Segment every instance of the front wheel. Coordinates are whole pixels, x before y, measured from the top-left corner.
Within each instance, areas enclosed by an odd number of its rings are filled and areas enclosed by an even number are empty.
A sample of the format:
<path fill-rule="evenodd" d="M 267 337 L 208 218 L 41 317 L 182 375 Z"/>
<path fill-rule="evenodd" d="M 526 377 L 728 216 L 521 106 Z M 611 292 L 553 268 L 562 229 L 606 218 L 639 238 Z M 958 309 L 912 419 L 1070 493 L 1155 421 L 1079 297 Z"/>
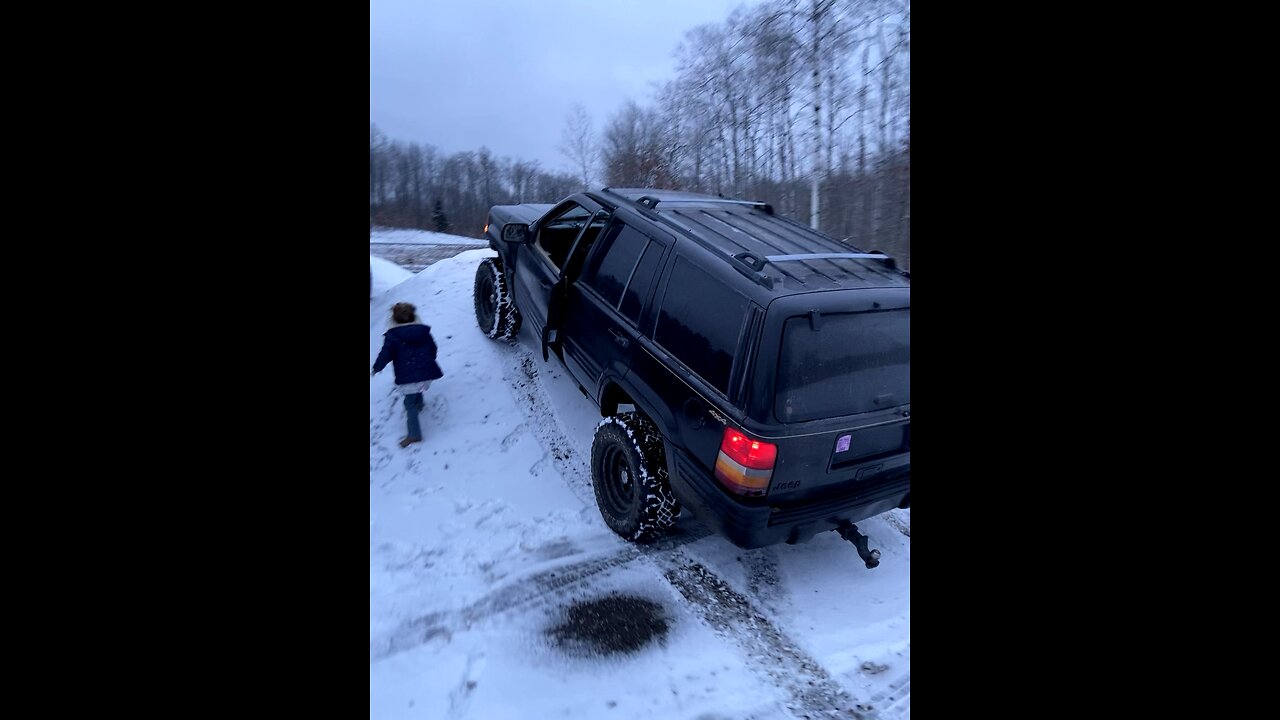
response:
<path fill-rule="evenodd" d="M 630 541 L 648 543 L 660 538 L 674 523 L 680 511 L 680 506 L 670 488 L 661 433 L 648 417 L 631 412 L 606 417 L 597 427 L 592 447 L 591 468 L 593 485 L 598 506 L 607 525 L 616 533 Z"/>
<path fill-rule="evenodd" d="M 508 290 L 501 259 L 497 258 L 483 260 L 477 269 L 473 292 L 476 317 L 478 325 L 488 338 L 495 339 L 511 340 L 516 337 L 521 323 L 521 317 Z"/>

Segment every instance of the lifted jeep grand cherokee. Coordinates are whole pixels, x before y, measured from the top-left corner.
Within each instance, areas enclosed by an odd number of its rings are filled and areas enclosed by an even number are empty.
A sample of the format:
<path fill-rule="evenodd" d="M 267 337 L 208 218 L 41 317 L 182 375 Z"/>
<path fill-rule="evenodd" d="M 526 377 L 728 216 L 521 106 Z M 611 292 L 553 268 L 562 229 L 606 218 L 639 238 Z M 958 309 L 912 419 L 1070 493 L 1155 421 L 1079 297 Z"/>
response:
<path fill-rule="evenodd" d="M 553 353 L 604 418 L 597 428 L 590 460 L 598 508 L 611 530 L 632 541 L 651 542 L 669 529 L 683 505 L 742 548 L 801 542 L 822 531 L 836 530 L 856 544 L 870 568 L 878 557 L 852 523 L 910 503 L 910 277 L 885 255 L 866 253 L 773 213 L 769 205 L 674 191 L 608 188 L 574 195 L 556 205 L 494 206 L 485 231 L 498 258 L 482 261 L 475 279 L 475 310 L 480 328 L 491 338 L 513 339 L 524 321 L 541 337 L 544 361 Z"/>

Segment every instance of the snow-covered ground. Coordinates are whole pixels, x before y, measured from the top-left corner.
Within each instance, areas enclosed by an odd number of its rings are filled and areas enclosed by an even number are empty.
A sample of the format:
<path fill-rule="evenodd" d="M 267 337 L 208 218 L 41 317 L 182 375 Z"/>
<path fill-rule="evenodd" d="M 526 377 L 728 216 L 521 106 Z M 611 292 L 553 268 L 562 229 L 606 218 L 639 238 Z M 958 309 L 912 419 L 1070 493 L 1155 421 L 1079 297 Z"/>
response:
<path fill-rule="evenodd" d="M 587 462 L 598 414 L 554 359 L 544 364 L 527 325 L 514 345 L 487 340 L 475 326 L 472 295 L 475 267 L 492 253 L 487 247 L 439 261 L 416 275 L 371 257 L 375 290 L 370 309 L 370 365 L 380 348 L 392 303 L 413 302 L 436 340 L 444 376 L 429 389 L 422 418 L 424 442 L 400 449 L 406 419 L 389 370 L 370 380 L 370 718 L 678 718 L 692 720 L 855 716 L 909 719 L 910 621 L 910 511 L 896 511 L 858 524 L 882 555 L 880 567 L 867 571 L 852 545 L 833 533 L 822 533 L 806 544 L 745 551 L 706 531 L 692 518 L 683 518 L 672 538 L 648 547 L 628 544 L 607 529 L 595 505 Z M 631 654 L 598 655 L 560 646 L 548 632 L 563 623 L 571 604 L 617 594 L 641 598 L 661 606 L 666 634 Z"/>
<path fill-rule="evenodd" d="M 414 276 L 414 274 L 390 261 L 371 255 L 370 260 L 372 279 L 371 297 L 376 297 L 385 293 L 394 286 Z"/>
<path fill-rule="evenodd" d="M 399 244 L 464 244 L 482 246 L 488 245 L 485 240 L 422 230 L 375 227 L 371 229 L 370 238 L 370 243 Z"/>

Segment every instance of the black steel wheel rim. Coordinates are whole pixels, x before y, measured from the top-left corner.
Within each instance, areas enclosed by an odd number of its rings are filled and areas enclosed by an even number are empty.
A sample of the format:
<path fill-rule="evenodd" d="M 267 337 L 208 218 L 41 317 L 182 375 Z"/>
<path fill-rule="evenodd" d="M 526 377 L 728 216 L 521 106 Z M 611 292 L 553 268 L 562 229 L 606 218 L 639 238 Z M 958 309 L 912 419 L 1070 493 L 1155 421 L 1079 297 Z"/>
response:
<path fill-rule="evenodd" d="M 625 450 L 612 443 L 603 454 L 601 470 L 604 482 L 604 494 L 614 516 L 624 517 L 629 515 L 635 503 L 634 493 L 635 481 Z"/>
<path fill-rule="evenodd" d="M 484 326 L 491 326 L 496 308 L 497 301 L 492 277 L 485 275 L 481 280 L 478 295 L 481 316 Z"/>

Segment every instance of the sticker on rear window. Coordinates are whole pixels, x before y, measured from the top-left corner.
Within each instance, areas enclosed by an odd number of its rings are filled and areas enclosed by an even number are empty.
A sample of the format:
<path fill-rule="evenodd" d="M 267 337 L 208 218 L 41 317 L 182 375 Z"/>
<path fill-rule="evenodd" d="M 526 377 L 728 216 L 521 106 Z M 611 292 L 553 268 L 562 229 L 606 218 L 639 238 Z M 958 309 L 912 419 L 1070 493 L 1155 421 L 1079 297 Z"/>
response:
<path fill-rule="evenodd" d="M 845 435 L 838 438 L 836 452 L 838 453 L 847 451 L 850 447 L 851 439 L 851 435 Z"/>

